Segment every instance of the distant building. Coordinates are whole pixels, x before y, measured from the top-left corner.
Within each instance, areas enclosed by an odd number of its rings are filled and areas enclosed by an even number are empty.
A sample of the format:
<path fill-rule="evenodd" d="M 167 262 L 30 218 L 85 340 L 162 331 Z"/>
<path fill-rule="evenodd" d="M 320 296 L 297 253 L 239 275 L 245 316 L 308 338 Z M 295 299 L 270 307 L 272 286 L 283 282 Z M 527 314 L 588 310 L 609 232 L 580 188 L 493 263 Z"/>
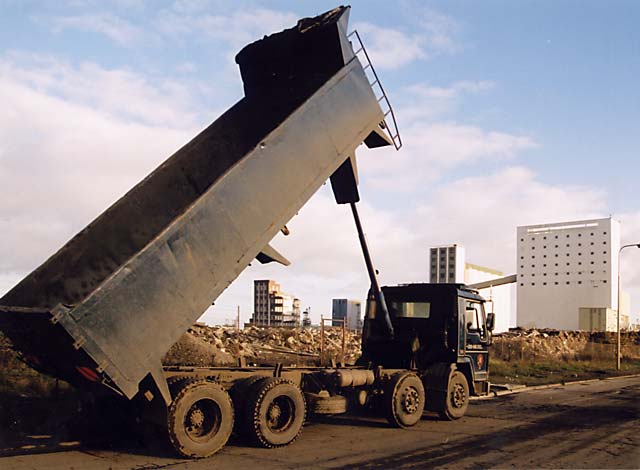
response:
<path fill-rule="evenodd" d="M 280 291 L 280 285 L 272 280 L 254 280 L 254 312 L 250 323 L 255 326 L 292 327 L 300 326 L 300 300 L 294 296 L 288 295 Z"/>
<path fill-rule="evenodd" d="M 464 283 L 465 269 L 465 251 L 464 246 L 457 244 L 435 247 L 430 249 L 430 283 Z"/>
<path fill-rule="evenodd" d="M 570 330 L 597 328 L 610 329 L 611 316 L 606 309 L 617 310 L 617 275 L 618 263 L 617 254 L 620 247 L 620 223 L 610 218 L 606 218 L 537 225 L 517 227 L 517 325 L 524 327 L 550 328 Z M 620 314 L 626 315 L 624 301 Z"/>
<path fill-rule="evenodd" d="M 500 271 L 466 262 L 466 249 L 460 244 L 448 245 L 430 248 L 429 278 L 431 283 L 449 283 L 472 284 L 501 278 L 505 275 Z M 514 299 L 514 293 L 515 289 L 513 285 L 501 285 L 503 286 L 491 287 L 478 291 L 487 301 L 486 312 L 492 312 L 496 314 L 495 332 L 507 331 L 511 327 L 515 326 Z"/>
<path fill-rule="evenodd" d="M 333 299 L 332 304 L 332 326 L 342 326 L 342 320 L 346 319 L 346 328 L 353 330 L 359 330 L 362 328 L 361 309 L 361 302 L 357 300 L 341 299 Z"/>
<path fill-rule="evenodd" d="M 310 307 L 309 307 L 303 311 L 302 327 L 305 328 L 311 327 L 312 323 L 311 324 L 310 313 Z"/>
<path fill-rule="evenodd" d="M 485 306 L 486 313 L 493 312 L 496 316 L 494 332 L 503 332 L 516 325 L 515 304 L 515 294 L 516 288 L 513 283 L 496 286 L 492 286 L 479 290 L 480 295 L 484 297 L 487 302 Z M 467 285 L 500 279 L 506 275 L 503 272 L 493 269 L 469 263 L 465 263 L 465 283 Z"/>

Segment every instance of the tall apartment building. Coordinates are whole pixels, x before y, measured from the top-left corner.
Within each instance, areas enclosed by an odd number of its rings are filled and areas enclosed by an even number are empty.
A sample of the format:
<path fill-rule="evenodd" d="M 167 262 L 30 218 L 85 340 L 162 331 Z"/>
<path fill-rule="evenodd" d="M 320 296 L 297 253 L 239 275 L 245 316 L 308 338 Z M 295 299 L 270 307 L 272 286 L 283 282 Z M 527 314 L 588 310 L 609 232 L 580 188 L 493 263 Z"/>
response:
<path fill-rule="evenodd" d="M 357 300 L 341 299 L 332 299 L 332 326 L 340 326 L 342 325 L 341 321 L 346 319 L 346 328 L 353 330 L 359 330 L 362 328 L 361 307 L 361 302 Z"/>
<path fill-rule="evenodd" d="M 464 246 L 457 244 L 435 247 L 430 249 L 430 283 L 464 283 L 465 269 L 465 251 Z"/>
<path fill-rule="evenodd" d="M 593 309 L 617 309 L 617 254 L 620 247 L 620 223 L 608 218 L 537 225 L 517 227 L 517 326 L 574 330 L 580 329 L 580 310 L 585 315 Z"/>
<path fill-rule="evenodd" d="M 270 326 L 277 327 L 281 326 L 290 327 L 295 327 L 300 326 L 300 300 L 293 296 L 283 293 L 280 289 L 280 285 L 272 280 L 254 280 L 254 312 L 251 320 L 251 324 L 257 326 Z"/>

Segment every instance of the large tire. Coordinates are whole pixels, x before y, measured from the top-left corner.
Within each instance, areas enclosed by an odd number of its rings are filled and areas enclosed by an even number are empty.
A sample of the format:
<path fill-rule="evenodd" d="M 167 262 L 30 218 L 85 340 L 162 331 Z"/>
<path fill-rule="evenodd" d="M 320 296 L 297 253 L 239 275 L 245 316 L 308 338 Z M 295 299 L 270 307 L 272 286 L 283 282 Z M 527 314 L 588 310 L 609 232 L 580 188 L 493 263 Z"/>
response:
<path fill-rule="evenodd" d="M 425 402 L 425 392 L 423 384 L 419 377 L 412 373 L 398 373 L 393 375 L 385 388 L 384 397 L 384 407 L 386 418 L 392 426 L 406 428 L 413 426 L 421 419 L 424 410 Z"/>
<path fill-rule="evenodd" d="M 248 419 L 247 413 L 249 401 L 248 400 L 253 390 L 258 387 L 258 383 L 270 377 L 254 375 L 242 380 L 237 381 L 229 391 L 234 406 L 235 414 L 235 418 L 234 431 L 241 436 L 247 436 L 254 425 L 252 419 Z M 249 412 L 249 417 L 252 415 Z"/>
<path fill-rule="evenodd" d="M 232 402 L 227 392 L 219 385 L 210 381 L 203 380 L 199 381 L 186 381 L 184 385 L 177 393 L 169 408 L 167 424 L 169 438 L 175 450 L 182 456 L 192 458 L 203 458 L 212 455 L 222 448 L 228 440 L 233 428 L 234 414 Z"/>
<path fill-rule="evenodd" d="M 441 393 L 439 397 L 438 409 L 438 413 L 442 419 L 451 420 L 455 420 L 464 416 L 468 407 L 469 401 L 469 386 L 465 375 L 459 371 L 455 371 L 450 375 L 446 394 Z"/>
<path fill-rule="evenodd" d="M 326 395 L 310 393 L 306 393 L 305 395 L 308 405 L 309 413 L 313 415 L 330 415 L 347 413 L 348 408 L 348 401 L 347 397 L 340 395 Z"/>
<path fill-rule="evenodd" d="M 247 400 L 246 421 L 245 428 L 248 432 L 248 437 L 254 444 L 269 448 L 286 446 L 295 440 L 301 432 L 305 420 L 306 408 L 305 400 L 300 388 L 290 381 L 282 378 L 268 378 L 254 384 L 254 389 Z"/>

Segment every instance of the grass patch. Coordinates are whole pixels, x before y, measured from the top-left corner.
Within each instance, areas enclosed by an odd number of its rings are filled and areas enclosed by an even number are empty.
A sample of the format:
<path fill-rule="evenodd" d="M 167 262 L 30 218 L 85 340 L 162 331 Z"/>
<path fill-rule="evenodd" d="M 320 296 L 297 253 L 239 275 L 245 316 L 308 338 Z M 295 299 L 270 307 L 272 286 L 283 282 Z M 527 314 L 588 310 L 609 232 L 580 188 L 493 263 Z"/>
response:
<path fill-rule="evenodd" d="M 492 383 L 501 384 L 513 384 L 536 385 L 599 378 L 640 373 L 640 360 L 623 360 L 620 371 L 616 371 L 614 361 L 561 361 L 543 360 L 534 362 L 530 361 L 508 361 L 492 358 L 490 364 L 490 379 Z"/>

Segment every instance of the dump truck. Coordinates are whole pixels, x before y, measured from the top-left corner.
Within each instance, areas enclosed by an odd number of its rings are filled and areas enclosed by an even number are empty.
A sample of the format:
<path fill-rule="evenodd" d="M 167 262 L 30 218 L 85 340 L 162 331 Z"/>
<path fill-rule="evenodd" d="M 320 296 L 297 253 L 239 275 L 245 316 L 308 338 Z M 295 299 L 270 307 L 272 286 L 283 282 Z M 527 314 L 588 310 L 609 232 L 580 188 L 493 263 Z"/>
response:
<path fill-rule="evenodd" d="M 0 299 L 0 328 L 31 367 L 98 395 L 110 394 L 136 406 L 142 417 L 161 426 L 175 450 L 184 457 L 208 457 L 224 446 L 234 429 L 256 444 L 268 447 L 286 446 L 298 437 L 307 416 L 345 412 L 354 407 L 374 406 L 382 410 L 392 425 L 405 428 L 416 424 L 427 407 L 452 420 L 463 415 L 470 395 L 488 392 L 487 346 L 490 341 L 491 315 L 487 320 L 480 295 L 460 285 L 411 285 L 380 288 L 357 211 L 359 198 L 355 149 L 363 143 L 370 148 L 402 145 L 391 106 L 357 33 L 347 34 L 349 7 L 339 7 L 316 17 L 301 19 L 296 26 L 247 45 L 236 57 L 244 85 L 244 97 L 150 174 Z M 246 367 L 162 367 L 162 357 L 228 286 L 252 261 L 289 263 L 269 243 L 302 206 L 329 179 L 337 202 L 351 206 L 371 283 L 364 327 L 363 354 L 357 366 L 305 367 Z"/>

